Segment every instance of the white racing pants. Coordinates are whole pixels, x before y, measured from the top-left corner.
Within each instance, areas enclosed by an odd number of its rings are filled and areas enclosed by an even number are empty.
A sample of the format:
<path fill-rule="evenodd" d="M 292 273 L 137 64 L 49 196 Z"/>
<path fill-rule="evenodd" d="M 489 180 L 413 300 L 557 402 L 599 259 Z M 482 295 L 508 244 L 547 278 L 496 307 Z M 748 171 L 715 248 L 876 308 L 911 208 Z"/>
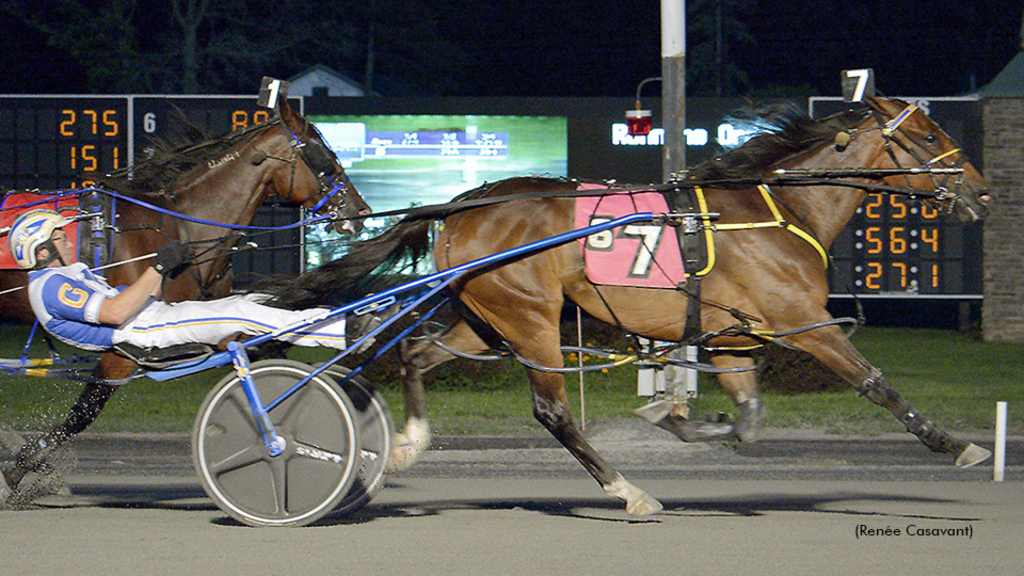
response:
<path fill-rule="evenodd" d="M 134 318 L 117 329 L 112 337 L 115 343 L 125 342 L 144 348 L 160 348 L 191 342 L 215 344 L 235 335 L 256 336 L 329 313 L 329 309 L 320 308 L 292 311 L 259 304 L 266 297 L 257 293 L 208 301 L 193 301 L 171 304 L 153 301 Z M 345 320 L 343 314 L 329 321 L 315 324 L 298 331 L 290 331 L 277 339 L 296 345 L 310 347 L 322 346 L 338 349 L 345 349 Z"/>

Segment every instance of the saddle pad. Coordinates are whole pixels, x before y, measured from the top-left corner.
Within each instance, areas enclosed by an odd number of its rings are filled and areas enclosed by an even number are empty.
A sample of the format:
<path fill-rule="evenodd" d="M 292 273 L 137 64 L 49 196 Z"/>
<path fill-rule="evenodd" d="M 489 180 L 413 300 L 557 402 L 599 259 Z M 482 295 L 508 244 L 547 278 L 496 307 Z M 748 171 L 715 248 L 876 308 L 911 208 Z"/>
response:
<path fill-rule="evenodd" d="M 674 229 L 662 223 L 641 222 L 590 235 L 579 240 L 585 263 L 585 274 L 593 284 L 653 288 L 675 289 L 687 281 L 682 258 Z M 669 212 L 665 197 L 657 191 L 610 191 L 606 195 L 577 198 L 575 202 L 575 228 L 580 229 L 630 214 L 648 212 L 659 214 Z M 584 184 L 579 189 L 602 189 L 607 187 Z"/>
<path fill-rule="evenodd" d="M 77 214 L 78 210 L 78 195 L 65 196 L 59 199 L 51 195 L 27 192 L 9 193 L 0 199 L 0 258 L 0 270 L 16 270 L 20 269 L 10 253 L 7 231 L 13 224 L 15 219 L 20 215 L 34 209 L 50 209 L 55 210 L 67 216 Z M 78 223 L 74 222 L 64 227 L 69 237 L 75 245 L 77 253 L 78 231 Z"/>

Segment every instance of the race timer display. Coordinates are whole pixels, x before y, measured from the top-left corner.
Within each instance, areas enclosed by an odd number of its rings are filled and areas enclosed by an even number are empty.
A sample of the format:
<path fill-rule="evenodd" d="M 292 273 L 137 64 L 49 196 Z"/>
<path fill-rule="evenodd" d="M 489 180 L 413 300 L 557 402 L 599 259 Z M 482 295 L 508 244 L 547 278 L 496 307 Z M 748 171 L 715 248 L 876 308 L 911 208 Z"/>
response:
<path fill-rule="evenodd" d="M 58 189 L 91 186 L 90 174 L 102 174 L 124 166 L 130 161 L 129 145 L 128 102 L 126 98 L 18 97 L 0 97 L 0 182 L 5 188 L 22 189 Z"/>
<path fill-rule="evenodd" d="M 214 136 L 268 121 L 272 112 L 256 105 L 256 97 L 146 96 L 34 96 L 0 96 L 0 188 L 9 189 L 63 190 L 92 186 L 91 174 L 100 175 L 130 165 L 136 156 L 143 153 L 151 137 L 168 136 L 173 118 L 180 111 L 192 123 Z M 302 100 L 292 99 L 293 108 L 301 111 Z"/>
<path fill-rule="evenodd" d="M 898 297 L 916 296 L 927 297 L 981 294 L 981 245 L 972 237 L 981 235 L 977 226 L 961 226 L 947 219 L 935 205 L 910 199 L 903 196 L 871 193 L 832 247 L 831 287 L 833 293 Z"/>

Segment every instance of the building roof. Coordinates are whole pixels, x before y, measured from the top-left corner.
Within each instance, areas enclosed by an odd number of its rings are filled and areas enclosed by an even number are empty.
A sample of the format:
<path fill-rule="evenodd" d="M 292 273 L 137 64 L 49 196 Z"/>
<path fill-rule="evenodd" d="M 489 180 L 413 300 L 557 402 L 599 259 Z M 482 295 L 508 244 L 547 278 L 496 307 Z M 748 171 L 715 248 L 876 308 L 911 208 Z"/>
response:
<path fill-rule="evenodd" d="M 314 90 L 320 95 L 351 97 L 360 97 L 369 95 L 363 85 L 340 73 L 322 64 L 317 64 L 293 77 L 288 80 L 291 86 L 289 93 L 295 96 L 314 96 Z"/>
<path fill-rule="evenodd" d="M 1002 71 L 989 83 L 979 89 L 978 94 L 982 97 L 1024 97 L 1024 50 L 1017 53 Z"/>

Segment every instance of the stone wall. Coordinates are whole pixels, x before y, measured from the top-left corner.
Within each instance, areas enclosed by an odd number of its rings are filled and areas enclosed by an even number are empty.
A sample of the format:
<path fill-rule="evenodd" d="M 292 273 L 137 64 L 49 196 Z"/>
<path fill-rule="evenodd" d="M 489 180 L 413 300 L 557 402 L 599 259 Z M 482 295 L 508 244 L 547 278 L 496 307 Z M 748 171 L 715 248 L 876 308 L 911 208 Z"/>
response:
<path fill-rule="evenodd" d="M 984 175 L 992 186 L 993 201 L 990 213 L 984 224 L 984 303 L 982 317 L 982 332 L 985 340 L 1024 343 L 1024 98 L 986 98 L 983 106 L 984 144 Z"/>

